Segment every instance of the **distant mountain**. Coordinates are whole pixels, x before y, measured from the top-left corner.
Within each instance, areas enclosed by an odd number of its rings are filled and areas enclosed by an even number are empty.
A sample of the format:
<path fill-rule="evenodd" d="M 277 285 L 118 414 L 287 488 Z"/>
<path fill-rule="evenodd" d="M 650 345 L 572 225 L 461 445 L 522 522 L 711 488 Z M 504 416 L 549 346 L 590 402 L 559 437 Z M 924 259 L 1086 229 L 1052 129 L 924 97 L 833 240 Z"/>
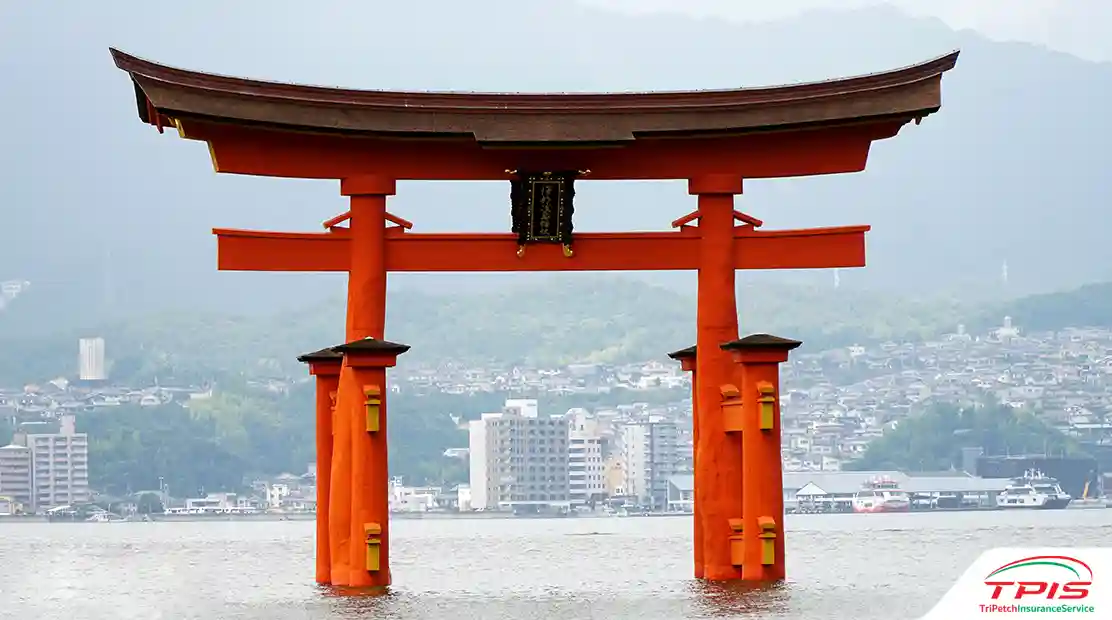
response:
<path fill-rule="evenodd" d="M 162 311 L 267 314 L 342 295 L 342 277 L 306 274 L 217 274 L 211 226 L 307 230 L 346 208 L 335 183 L 213 175 L 203 145 L 160 134 L 136 120 L 131 85 L 108 61 L 108 45 L 184 67 L 263 78 L 375 88 L 506 90 L 629 90 L 731 87 L 810 80 L 888 69 L 962 47 L 958 68 L 945 77 L 943 111 L 874 148 L 868 171 L 859 175 L 753 182 L 738 205 L 776 227 L 871 223 L 869 268 L 842 273 L 844 285 L 919 294 L 949 289 L 976 290 L 1001 284 L 1006 262 L 1010 291 L 1037 292 L 1112 278 L 1106 207 L 1112 188 L 1104 151 L 1112 136 L 1107 110 L 1112 108 L 1112 65 L 1091 63 L 1032 46 L 996 43 L 888 9 L 810 13 L 794 19 L 751 26 L 671 15 L 628 16 L 566 3 L 528 3 L 493 0 L 446 4 L 433 12 L 423 3 L 377 3 L 357 8 L 308 3 L 276 11 L 260 0 L 188 3 L 176 8 L 174 21 L 137 19 L 151 8 L 143 2 L 123 0 L 111 3 L 18 3 L 6 8 L 0 41 L 0 81 L 13 96 L 0 99 L 5 145 L 0 155 L 0 279 L 30 280 L 36 295 L 21 300 L 27 320 L 14 323 L 14 310 L 0 314 L 7 331 L 59 332 Z M 507 189 L 496 183 L 402 183 L 390 209 L 425 230 L 504 230 L 508 225 Z M 680 183 L 583 183 L 577 198 L 577 227 L 581 230 L 661 229 L 693 206 Z M 440 292 L 473 290 L 477 282 L 502 292 L 521 278 L 459 276 L 392 277 L 398 287 Z M 800 282 L 812 276 L 776 273 L 751 280 Z M 641 276 L 680 290 L 689 277 Z"/>
<path fill-rule="evenodd" d="M 499 291 L 433 293 L 411 290 L 392 293 L 389 298 L 387 338 L 413 345 L 405 363 L 528 364 L 551 366 L 575 362 L 623 362 L 663 359 L 668 352 L 694 344 L 696 297 L 631 279 L 601 276 L 548 277 Z M 225 375 L 288 375 L 304 372 L 294 359 L 302 353 L 343 341 L 344 304 L 338 299 L 298 310 L 254 318 L 192 312 L 182 312 L 111 323 L 45 337 L 0 337 L 0 385 L 42 380 L 76 371 L 78 337 L 94 335 L 104 336 L 113 376 L 122 379 L 131 375 L 196 380 Z M 895 338 L 917 338 L 955 327 L 969 308 L 944 298 L 918 299 L 854 290 L 762 284 L 739 287 L 739 314 L 743 333 L 768 332 L 804 340 L 806 351 Z"/>
<path fill-rule="evenodd" d="M 669 352 L 695 342 L 695 296 L 629 278 L 585 275 L 573 277 L 549 277 L 498 290 L 435 292 L 401 290 L 389 294 L 387 337 L 413 346 L 403 361 L 407 364 L 529 364 L 552 366 L 574 362 L 622 362 L 662 359 Z M 154 315 L 46 335 L 0 334 L 0 387 L 76 373 L 78 337 L 103 336 L 114 377 L 198 381 L 214 377 L 294 375 L 304 371 L 294 359 L 302 353 L 343 341 L 344 305 L 340 298 L 261 317 L 185 312 Z M 1097 284 L 1057 293 L 1035 295 L 1007 301 L 960 303 L 948 297 L 916 297 L 844 287 L 808 287 L 764 283 L 741 285 L 738 290 L 741 334 L 765 332 L 803 340 L 803 352 L 884 341 L 928 338 L 952 331 L 961 323 L 975 334 L 999 326 L 1006 315 L 1024 330 L 1050 330 L 1079 326 L 1112 326 L 1112 283 Z"/>
<path fill-rule="evenodd" d="M 993 305 L 991 309 L 980 313 L 971 323 L 971 328 L 978 329 L 999 325 L 1003 317 L 1009 316 L 1014 324 L 1026 330 L 1037 331 L 1050 331 L 1070 327 L 1097 327 L 1112 328 L 1112 282 L 1087 285 L 1064 292 L 1034 295 Z"/>

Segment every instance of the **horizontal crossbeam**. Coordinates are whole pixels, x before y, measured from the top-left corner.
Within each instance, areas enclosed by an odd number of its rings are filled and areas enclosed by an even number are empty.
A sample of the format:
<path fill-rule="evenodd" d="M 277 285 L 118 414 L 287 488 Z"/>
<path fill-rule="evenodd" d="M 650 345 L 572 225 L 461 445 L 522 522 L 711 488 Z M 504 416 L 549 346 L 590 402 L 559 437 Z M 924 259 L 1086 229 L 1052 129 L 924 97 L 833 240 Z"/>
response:
<path fill-rule="evenodd" d="M 700 238 L 697 227 L 670 232 L 581 233 L 574 237 L 575 256 L 565 258 L 558 244 L 531 244 L 519 258 L 516 235 L 501 233 L 410 233 L 399 227 L 386 229 L 386 267 L 389 272 L 615 271 L 697 270 Z M 218 269 L 234 271 L 346 272 L 350 263 L 350 232 L 345 228 L 336 228 L 324 233 L 295 233 L 224 229 L 213 229 L 218 238 Z M 857 226 L 784 230 L 757 230 L 748 226 L 735 227 L 734 267 L 741 270 L 832 268 L 862 267 L 865 263 L 865 235 L 870 226 Z"/>

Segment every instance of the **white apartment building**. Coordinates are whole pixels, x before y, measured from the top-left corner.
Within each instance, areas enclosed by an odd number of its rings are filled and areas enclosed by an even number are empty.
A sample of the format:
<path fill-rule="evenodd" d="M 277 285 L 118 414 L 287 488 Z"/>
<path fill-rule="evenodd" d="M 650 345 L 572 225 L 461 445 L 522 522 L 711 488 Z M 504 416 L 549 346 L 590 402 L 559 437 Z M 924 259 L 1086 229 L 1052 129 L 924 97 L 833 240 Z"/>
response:
<path fill-rule="evenodd" d="M 105 357 L 105 339 L 99 338 L 82 338 L 79 342 L 79 379 L 85 381 L 104 381 L 107 377 Z"/>
<path fill-rule="evenodd" d="M 542 417 L 538 413 L 537 400 L 507 400 L 503 412 L 483 414 L 481 419 L 469 422 L 469 446 L 471 505 L 473 509 L 492 510 L 526 510 L 565 509 L 569 506 L 568 421 L 561 416 Z"/>
<path fill-rule="evenodd" d="M 604 454 L 603 450 L 604 438 L 601 432 L 599 420 L 587 416 L 585 411 L 580 410 L 568 413 L 569 429 L 568 462 L 569 482 L 569 500 L 574 507 L 588 504 L 593 499 L 597 501 L 606 496 Z"/>
<path fill-rule="evenodd" d="M 90 502 L 91 498 L 88 479 L 88 439 L 86 433 L 75 433 L 75 422 L 73 416 L 62 416 L 59 433 L 45 434 L 27 434 L 26 440 L 32 456 L 32 489 L 34 510 L 40 511 L 56 507 Z"/>
<path fill-rule="evenodd" d="M 268 508 L 275 509 L 282 507 L 283 501 L 290 496 L 291 490 L 289 484 L 276 483 L 274 484 L 267 484 L 265 492 L 265 500 Z"/>
<path fill-rule="evenodd" d="M 31 512 L 33 508 L 32 481 L 32 458 L 30 449 L 24 446 L 12 444 L 0 448 L 0 498 L 8 498 L 27 512 Z"/>
<path fill-rule="evenodd" d="M 677 443 L 677 423 L 655 415 L 645 421 L 626 424 L 621 428 L 620 439 L 621 461 L 625 494 L 636 497 L 643 506 L 663 510 L 667 507 L 668 479 L 680 471 L 681 461 Z"/>

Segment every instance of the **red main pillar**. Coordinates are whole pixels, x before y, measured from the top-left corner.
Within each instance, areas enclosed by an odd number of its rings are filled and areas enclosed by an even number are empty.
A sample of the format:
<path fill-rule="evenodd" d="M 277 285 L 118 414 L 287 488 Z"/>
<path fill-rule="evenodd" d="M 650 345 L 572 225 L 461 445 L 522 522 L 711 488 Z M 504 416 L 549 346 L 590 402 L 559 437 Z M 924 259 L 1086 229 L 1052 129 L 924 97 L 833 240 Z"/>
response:
<path fill-rule="evenodd" d="M 742 434 L 744 443 L 743 471 L 745 478 L 745 490 L 743 512 L 744 579 L 752 581 L 773 581 L 785 579 L 785 556 L 784 513 L 781 434 L 779 364 L 786 361 L 790 351 L 800 346 L 801 342 L 763 334 L 756 334 L 721 345 L 721 349 L 730 352 L 739 366 Z"/>
<path fill-rule="evenodd" d="M 343 179 L 341 183 L 341 194 L 350 197 L 351 262 L 349 271 L 348 292 L 347 340 L 352 341 L 368 337 L 380 339 L 384 337 L 386 312 L 386 284 L 387 276 L 385 260 L 386 199 L 396 193 L 396 183 L 393 179 L 377 176 L 363 176 Z"/>
<path fill-rule="evenodd" d="M 352 478 L 352 527 L 349 553 L 350 569 L 348 585 L 355 587 L 383 587 L 391 584 L 389 564 L 389 487 L 386 443 L 387 425 L 386 396 L 386 369 L 395 365 L 398 356 L 409 350 L 410 346 L 373 338 L 364 338 L 334 348 L 345 356 L 340 380 L 340 390 L 343 395 L 358 395 L 358 401 L 347 408 L 350 413 L 357 413 L 358 427 L 352 425 L 353 445 L 358 447 L 366 438 L 367 450 L 356 449 L 353 454 L 353 473 L 365 472 Z"/>
<path fill-rule="evenodd" d="M 310 374 L 316 377 L 316 402 L 315 406 L 316 430 L 316 562 L 315 579 L 318 584 L 332 584 L 329 526 L 330 487 L 333 443 L 333 419 L 339 379 L 343 356 L 332 349 L 323 349 L 297 357 L 298 361 L 309 364 Z"/>
<path fill-rule="evenodd" d="M 697 411 L 697 398 L 696 389 L 697 383 L 696 358 L 697 346 L 692 346 L 668 354 L 669 358 L 680 362 L 682 370 L 691 373 L 692 395 L 692 424 L 693 444 L 697 446 L 699 439 L 699 419 Z M 699 518 L 694 518 L 693 523 L 694 574 L 696 578 L 703 578 L 704 574 L 703 559 L 703 547 L 702 524 Z M 697 475 L 698 469 L 694 462 L 695 456 L 693 452 L 693 469 Z"/>
<path fill-rule="evenodd" d="M 364 384 L 385 386 L 384 380 L 368 383 L 357 378 L 371 371 L 356 371 L 351 365 L 351 358 L 345 356 L 339 387 L 337 424 L 346 426 L 349 469 L 345 478 L 346 507 L 335 502 L 333 510 L 346 512 L 346 519 L 334 519 L 335 529 L 345 540 L 341 553 L 350 570 L 345 585 L 360 587 L 390 585 L 390 573 L 385 560 L 387 554 L 388 509 L 378 515 L 377 506 L 388 504 L 388 476 L 386 451 L 385 422 L 380 432 L 369 432 L 366 411 L 368 397 L 364 392 Z M 347 340 L 352 342 L 368 338 L 382 340 L 384 336 L 386 312 L 385 219 L 387 197 L 396 193 L 395 179 L 372 175 L 342 179 L 340 193 L 351 198 L 350 216 L 351 252 L 348 288 Z M 364 568 L 366 529 L 371 523 L 381 527 L 382 568 L 372 572 Z M 386 394 L 383 390 L 378 398 L 383 402 Z"/>
<path fill-rule="evenodd" d="M 735 433 L 728 433 L 721 409 L 722 387 L 732 383 L 734 370 L 731 355 L 720 348 L 720 344 L 737 339 L 738 330 L 733 255 L 734 231 L 734 196 L 742 191 L 742 178 L 732 175 L 710 174 L 689 180 L 689 193 L 698 196 L 700 255 L 698 274 L 698 293 L 695 390 L 695 413 L 698 417 L 699 436 L 694 449 L 695 469 L 694 511 L 702 541 L 703 578 L 718 581 L 742 578 L 741 568 L 731 560 L 731 521 L 740 518 L 742 486 L 741 438 Z"/>

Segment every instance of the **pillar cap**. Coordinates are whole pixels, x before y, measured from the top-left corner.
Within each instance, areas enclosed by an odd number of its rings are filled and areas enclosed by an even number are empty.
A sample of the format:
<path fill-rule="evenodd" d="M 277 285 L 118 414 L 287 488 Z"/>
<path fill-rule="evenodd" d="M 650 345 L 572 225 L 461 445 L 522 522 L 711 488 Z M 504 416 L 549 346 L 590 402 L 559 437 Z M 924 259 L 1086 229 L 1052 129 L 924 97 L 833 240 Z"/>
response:
<path fill-rule="evenodd" d="M 346 196 L 374 195 L 383 196 L 391 196 L 396 194 L 396 183 L 395 179 L 378 175 L 361 175 L 341 179 L 341 195 Z"/>
<path fill-rule="evenodd" d="M 668 358 L 678 361 L 694 358 L 696 355 L 697 347 L 695 345 L 672 352 L 668 354 Z"/>
<path fill-rule="evenodd" d="M 740 175 L 732 174 L 711 174 L 698 175 L 688 180 L 688 195 L 738 195 L 743 193 L 743 179 Z"/>
<path fill-rule="evenodd" d="M 343 355 L 331 347 L 298 356 L 297 361 L 304 363 L 317 363 L 334 361 L 338 363 L 343 361 Z"/>
<path fill-rule="evenodd" d="M 412 348 L 408 345 L 368 337 L 362 339 L 353 341 L 333 347 L 334 351 L 343 355 L 356 354 L 402 355 Z"/>
<path fill-rule="evenodd" d="M 721 349 L 728 351 L 752 351 L 763 350 L 782 351 L 786 352 L 797 348 L 802 345 L 801 341 L 794 340 L 766 334 L 751 334 L 741 339 L 721 344 Z"/>

